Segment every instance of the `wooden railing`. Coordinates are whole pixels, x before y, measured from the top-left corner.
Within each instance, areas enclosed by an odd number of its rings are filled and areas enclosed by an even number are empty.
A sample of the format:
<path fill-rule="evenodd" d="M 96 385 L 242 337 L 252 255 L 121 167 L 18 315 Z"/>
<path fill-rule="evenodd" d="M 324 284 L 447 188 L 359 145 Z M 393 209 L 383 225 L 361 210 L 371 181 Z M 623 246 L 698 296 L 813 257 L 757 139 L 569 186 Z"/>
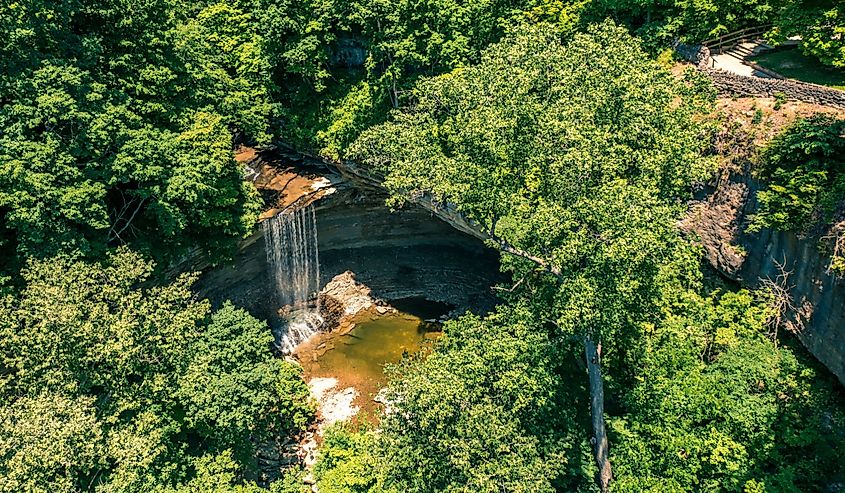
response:
<path fill-rule="evenodd" d="M 726 49 L 730 49 L 741 42 L 757 38 L 765 33 L 771 28 L 770 24 L 748 28 L 728 33 L 700 43 L 710 49 L 711 53 L 720 53 Z"/>

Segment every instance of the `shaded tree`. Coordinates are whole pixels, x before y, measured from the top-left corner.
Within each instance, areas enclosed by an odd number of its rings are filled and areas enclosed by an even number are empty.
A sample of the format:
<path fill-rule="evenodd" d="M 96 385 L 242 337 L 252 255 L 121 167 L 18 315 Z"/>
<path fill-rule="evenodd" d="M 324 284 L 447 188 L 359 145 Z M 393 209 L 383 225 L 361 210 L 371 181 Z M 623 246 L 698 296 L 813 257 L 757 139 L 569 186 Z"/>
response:
<path fill-rule="evenodd" d="M 311 418 L 314 410 L 306 405 L 311 395 L 301 377 L 301 368 L 274 357 L 269 353 L 273 338 L 265 322 L 257 320 L 244 311 L 227 303 L 212 315 L 210 322 L 192 348 L 193 357 L 180 381 L 180 397 L 186 402 L 187 422 L 206 436 L 243 454 L 251 452 L 251 440 L 260 440 L 301 430 Z"/>
<path fill-rule="evenodd" d="M 769 36 L 780 43 L 793 36 L 799 36 L 801 40 L 800 47 L 804 52 L 817 58 L 825 64 L 845 70 L 845 7 L 835 0 L 810 1 L 804 0 L 790 0 L 782 2 L 776 20 L 775 27 Z"/>

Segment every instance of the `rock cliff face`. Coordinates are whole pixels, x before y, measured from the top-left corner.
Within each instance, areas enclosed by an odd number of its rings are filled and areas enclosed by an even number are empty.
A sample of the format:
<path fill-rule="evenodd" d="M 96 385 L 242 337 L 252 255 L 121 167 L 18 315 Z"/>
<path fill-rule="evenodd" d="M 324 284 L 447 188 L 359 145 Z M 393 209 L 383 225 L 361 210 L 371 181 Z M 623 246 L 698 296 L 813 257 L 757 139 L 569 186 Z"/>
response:
<path fill-rule="evenodd" d="M 829 257 L 820 251 L 817 238 L 799 237 L 793 233 L 766 230 L 753 234 L 745 233 L 747 216 L 756 209 L 756 192 L 759 187 L 755 180 L 741 175 L 725 177 L 689 209 L 690 213 L 683 223 L 682 228 L 699 236 L 707 259 L 720 273 L 747 286 L 757 287 L 766 279 L 776 280 L 784 271 L 790 273 L 786 282 L 795 310 L 790 315 L 789 325 L 809 351 L 845 384 L 845 282 L 828 273 Z"/>
<path fill-rule="evenodd" d="M 384 204 L 386 195 L 378 186 L 378 180 L 351 163 L 335 165 L 288 154 L 284 159 L 298 161 L 293 167 L 305 165 L 311 178 L 329 177 L 332 189 L 316 201 L 321 287 L 340 274 L 351 270 L 357 280 L 371 290 L 373 297 L 390 301 L 418 297 L 453 305 L 460 310 L 486 311 L 496 303 L 489 287 L 504 279 L 498 271 L 498 254 L 483 244 L 484 233 L 447 205 L 432 203 L 423 196 L 417 204 L 398 211 L 390 211 Z M 800 238 L 793 233 L 769 231 L 746 234 L 747 216 L 755 210 L 758 184 L 746 175 L 726 173 L 693 203 L 681 228 L 700 239 L 708 261 L 720 273 L 749 287 L 757 287 L 766 279 L 775 280 L 781 273 L 781 267 L 790 273 L 787 284 L 795 310 L 789 323 L 805 346 L 845 384 L 845 282 L 828 273 L 829 258 L 819 250 L 816 238 Z M 242 243 L 239 254 L 231 264 L 205 270 L 197 285 L 198 292 L 218 305 L 228 299 L 274 325 L 278 323 L 279 303 L 272 289 L 262 232 L 257 228 L 256 233 Z M 204 263 L 189 257 L 179 270 L 204 268 Z"/>
<path fill-rule="evenodd" d="M 797 336 L 813 355 L 845 384 L 845 304 L 845 284 L 827 271 L 830 259 L 819 251 L 816 241 L 798 237 L 791 233 L 764 231 L 757 235 L 746 238 L 743 244 L 747 245 L 748 256 L 740 274 L 742 279 L 752 284 L 766 278 L 775 279 L 780 273 L 779 264 L 784 265 L 786 270 L 790 272 L 788 284 L 796 311 L 792 316 Z"/>
<path fill-rule="evenodd" d="M 378 190 L 335 181 L 336 191 L 315 202 L 319 250 L 321 286 L 345 271 L 353 272 L 357 280 L 372 290 L 373 297 L 390 301 L 408 298 L 423 298 L 478 312 L 489 310 L 496 302 L 489 287 L 500 280 L 498 255 L 478 239 L 459 231 L 421 207 L 413 206 L 397 211 L 390 211 L 384 204 L 386 196 Z M 197 284 L 198 293 L 219 304 L 228 299 L 274 325 L 278 322 L 279 303 L 273 291 L 268 269 L 263 234 L 258 231 L 243 243 L 240 252 L 230 264 L 206 270 Z"/>

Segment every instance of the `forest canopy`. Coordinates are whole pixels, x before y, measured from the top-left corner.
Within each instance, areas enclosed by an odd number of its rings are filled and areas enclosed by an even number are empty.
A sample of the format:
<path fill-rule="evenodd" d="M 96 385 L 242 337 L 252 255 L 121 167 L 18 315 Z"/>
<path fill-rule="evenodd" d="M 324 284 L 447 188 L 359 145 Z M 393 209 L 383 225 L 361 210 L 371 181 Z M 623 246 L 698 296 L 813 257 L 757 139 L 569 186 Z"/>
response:
<path fill-rule="evenodd" d="M 688 202 L 717 169 L 715 90 L 699 71 L 670 70 L 667 51 L 676 40 L 694 44 L 736 29 L 764 25 L 772 42 L 800 35 L 804 51 L 832 67 L 845 68 L 845 9 L 836 0 L 509 0 L 239 0 L 189 2 L 182 0 L 17 0 L 0 7 L 0 492 L 310 492 L 295 466 L 278 478 L 262 477 L 258 465 L 262 445 L 293 439 L 315 421 L 316 410 L 299 365 L 274 354 L 268 324 L 228 301 L 215 306 L 195 293 L 196 273 L 166 275 L 189 254 L 224 263 L 254 229 L 262 203 L 234 149 L 283 143 L 330 160 L 354 160 L 381 182 L 394 208 L 421 200 L 463 215 L 501 256 L 501 268 L 511 282 L 496 286 L 500 305 L 488 314 L 467 314 L 450 319 L 428 357 L 408 357 L 388 369 L 387 411 L 376 426 L 337 426 L 327 432 L 309 479 L 322 493 L 455 492 L 830 492 L 845 482 L 845 400 L 841 387 L 782 327 L 778 291 L 743 289 L 703 269 L 701 248 L 678 228 Z M 762 183 L 751 228 L 800 232 L 838 217 L 843 199 L 843 119 L 822 116 L 796 120 L 764 147 L 757 170 Z"/>
<path fill-rule="evenodd" d="M 63 253 L 101 257 L 107 248 L 126 244 L 164 258 L 198 246 L 214 256 L 232 249 L 232 241 L 250 231 L 258 208 L 254 190 L 243 181 L 243 173 L 232 157 L 232 130 L 239 130 L 259 142 L 267 142 L 274 104 L 269 100 L 270 81 L 267 60 L 249 14 L 228 3 L 194 7 L 178 1 L 165 0 L 152 2 L 15 2 L 2 6 L 3 40 L 0 50 L 0 101 L 0 204 L 4 257 L 43 257 Z"/>
<path fill-rule="evenodd" d="M 269 347 L 273 339 L 265 324 L 229 304 L 212 313 L 207 301 L 196 301 L 190 289 L 194 277 L 186 275 L 170 283 L 149 288 L 136 287 L 149 279 L 153 266 L 134 253 L 120 249 L 101 264 L 75 261 L 60 257 L 45 261 L 30 261 L 23 274 L 25 286 L 17 297 L 5 295 L 0 302 L 0 392 L 5 403 L 0 414 L 0 491 L 164 491 L 191 478 L 191 470 L 213 462 L 215 474 L 253 469 L 252 441 L 301 429 L 313 413 L 299 367 L 272 356 Z"/>
<path fill-rule="evenodd" d="M 560 0 L 376 2 L 326 0 L 286 1 L 257 0 L 187 3 L 182 0 L 111 0 L 55 2 L 28 0 L 0 5 L 0 161 L 0 220 L 4 257 L 18 259 L 8 268 L 21 269 L 25 258 L 67 253 L 97 258 L 107 249 L 126 244 L 166 262 L 196 248 L 218 261 L 231 255 L 234 243 L 250 231 L 259 204 L 253 190 L 238 178 L 244 173 L 232 158 L 232 141 L 262 144 L 277 139 L 335 158 L 345 157 L 346 149 L 367 127 L 386 121 L 389 109 L 409 105 L 417 81 L 479 63 L 483 49 L 509 32 L 537 22 L 551 22 L 565 37 L 609 17 L 629 27 L 653 53 L 679 39 L 692 43 L 750 25 L 772 25 L 771 39 L 802 35 L 805 50 L 834 67 L 844 64 L 842 8 L 832 0 L 807 6 L 798 0 L 766 0 L 648 3 L 600 0 L 570 2 Z"/>
<path fill-rule="evenodd" d="M 466 317 L 447 326 L 446 340 L 434 356 L 400 369 L 393 391 L 397 409 L 387 417 L 367 454 L 376 454 L 372 488 L 359 491 L 493 491 L 498 484 L 508 491 L 589 491 L 593 479 L 584 472 L 584 455 L 595 454 L 597 483 L 602 491 L 818 491 L 829 478 L 843 473 L 834 451 L 843 437 L 829 435 L 825 412 L 814 404 L 842 400 L 772 333 L 769 294 L 727 293 L 704 286 L 694 248 L 679 236 L 676 225 L 694 183 L 711 173 L 714 163 L 705 156 L 702 119 L 713 96 L 693 73 L 680 80 L 647 58 L 627 32 L 607 21 L 562 43 L 555 29 L 525 29 L 488 49 L 478 65 L 418 84 L 413 106 L 394 114 L 389 122 L 367 130 L 352 148 L 356 157 L 385 174 L 384 182 L 399 203 L 429 194 L 435 202 L 452 204 L 486 230 L 491 245 L 504 253 L 503 264 L 518 280 L 507 296 L 509 307 L 483 321 Z M 586 354 L 589 378 L 577 385 L 565 376 L 579 373 L 566 365 Z M 460 406 L 464 392 L 487 392 L 470 400 L 478 411 Z M 552 402 L 579 402 L 564 416 Z M 514 342 L 543 338 L 520 350 L 507 347 Z M 607 393 L 593 376 L 606 370 Z M 839 404 L 831 404 L 838 423 L 845 419 Z M 518 398 L 507 395 L 510 384 L 523 388 Z M 490 428 L 473 426 L 472 420 L 498 423 Z M 487 368 L 486 378 L 466 368 Z M 596 399 L 609 401 L 607 410 L 596 407 Z M 534 362 L 509 362 L 516 354 Z M 450 406 L 448 388 L 459 393 Z M 473 354 L 492 361 L 467 361 Z M 525 335 L 525 325 L 540 334 Z M 462 453 L 463 443 L 476 444 Z"/>

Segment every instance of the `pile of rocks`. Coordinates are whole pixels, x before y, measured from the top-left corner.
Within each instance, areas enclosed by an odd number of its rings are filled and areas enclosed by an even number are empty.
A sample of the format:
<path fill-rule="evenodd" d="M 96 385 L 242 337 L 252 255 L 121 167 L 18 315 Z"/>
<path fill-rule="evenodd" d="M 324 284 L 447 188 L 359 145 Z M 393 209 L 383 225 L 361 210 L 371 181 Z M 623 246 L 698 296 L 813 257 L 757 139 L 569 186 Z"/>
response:
<path fill-rule="evenodd" d="M 323 330 L 328 331 L 339 330 L 343 333 L 350 331 L 355 326 L 352 320 L 356 315 L 366 311 L 373 311 L 381 315 L 397 311 L 388 305 L 384 300 L 374 298 L 370 288 L 358 282 L 353 272 L 345 271 L 332 279 L 321 291 L 319 295 L 321 314 L 324 320 Z"/>

